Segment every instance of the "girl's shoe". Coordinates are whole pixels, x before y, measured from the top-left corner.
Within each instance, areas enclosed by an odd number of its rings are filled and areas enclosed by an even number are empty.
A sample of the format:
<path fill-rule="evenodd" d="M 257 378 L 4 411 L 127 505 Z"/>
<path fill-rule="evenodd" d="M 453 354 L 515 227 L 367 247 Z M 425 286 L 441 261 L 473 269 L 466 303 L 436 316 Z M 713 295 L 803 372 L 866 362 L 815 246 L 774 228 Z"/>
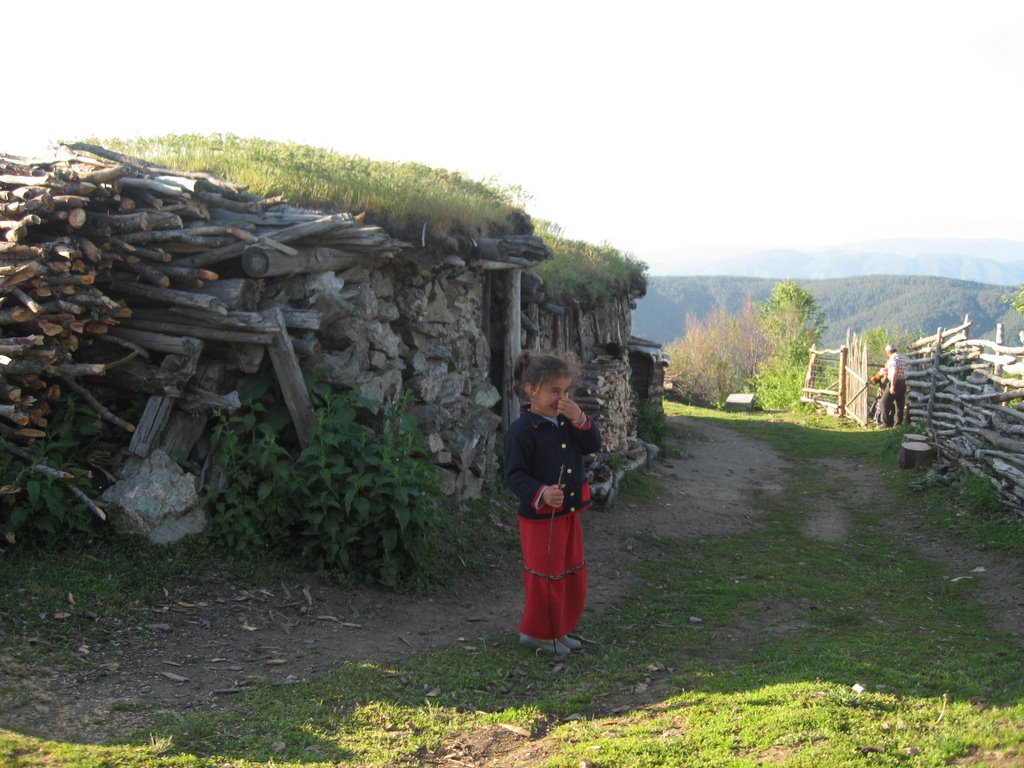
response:
<path fill-rule="evenodd" d="M 520 643 L 534 649 L 561 656 L 567 655 L 572 651 L 569 647 L 563 644 L 561 640 L 557 639 L 539 639 L 520 633 Z"/>
<path fill-rule="evenodd" d="M 582 642 L 568 635 L 557 638 L 557 642 L 560 643 L 568 648 L 572 651 L 578 650 L 582 648 Z"/>

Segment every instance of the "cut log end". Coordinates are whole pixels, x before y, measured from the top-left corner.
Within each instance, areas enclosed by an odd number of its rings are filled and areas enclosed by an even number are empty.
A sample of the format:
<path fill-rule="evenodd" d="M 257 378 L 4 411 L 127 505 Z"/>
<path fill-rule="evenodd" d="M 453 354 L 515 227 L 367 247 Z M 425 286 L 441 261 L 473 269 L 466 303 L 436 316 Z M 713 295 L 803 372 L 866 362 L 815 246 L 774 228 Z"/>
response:
<path fill-rule="evenodd" d="M 934 459 L 936 455 L 936 451 L 935 447 L 925 442 L 918 440 L 904 440 L 901 445 L 897 459 L 897 463 L 901 468 L 908 469 L 923 465 Z"/>

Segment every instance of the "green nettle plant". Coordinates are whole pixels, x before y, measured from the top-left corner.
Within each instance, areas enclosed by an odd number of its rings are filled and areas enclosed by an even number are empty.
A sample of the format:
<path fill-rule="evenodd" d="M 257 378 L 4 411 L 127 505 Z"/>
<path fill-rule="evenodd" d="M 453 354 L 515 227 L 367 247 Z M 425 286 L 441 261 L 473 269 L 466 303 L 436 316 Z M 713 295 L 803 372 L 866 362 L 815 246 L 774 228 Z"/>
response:
<path fill-rule="evenodd" d="M 664 449 L 670 432 L 670 427 L 667 421 L 663 409 L 654 406 L 650 401 L 635 395 L 634 402 L 637 414 L 637 434 L 640 439 Z"/>
<path fill-rule="evenodd" d="M 316 422 L 308 447 L 293 455 L 278 440 L 277 408 L 255 404 L 243 414 L 223 419 L 215 431 L 221 465 L 227 476 L 227 485 L 212 492 L 209 501 L 214 512 L 209 533 L 241 554 L 288 542 L 284 548 L 299 553 L 312 566 L 394 586 L 409 576 L 424 554 L 425 534 L 434 519 L 435 501 L 439 495 L 435 470 L 424 457 L 422 438 L 404 401 L 384 407 L 316 385 L 312 389 L 317 404 Z"/>
<path fill-rule="evenodd" d="M 294 521 L 293 507 L 289 502 L 289 470 L 292 456 L 277 438 L 279 420 L 275 418 L 277 409 L 254 401 L 242 413 L 229 417 L 222 414 L 213 431 L 213 442 L 217 447 L 219 464 L 225 475 L 223 486 L 211 491 L 205 500 L 211 516 L 208 532 L 210 536 L 238 554 L 251 554 L 264 548 L 268 543 L 281 541 Z"/>
<path fill-rule="evenodd" d="M 81 469 L 83 446 L 100 433 L 101 427 L 94 412 L 79 403 L 76 397 L 66 397 L 50 415 L 46 437 L 32 443 L 30 447 L 22 450 L 0 450 L 0 483 L 3 487 L 0 496 L 0 534 L 15 537 L 20 544 L 46 545 L 77 537 L 93 535 L 99 531 L 98 521 L 88 505 L 70 492 L 72 484 L 87 495 L 93 494 L 88 471 Z M 44 470 L 43 466 L 70 473 L 70 477 L 58 478 Z"/>

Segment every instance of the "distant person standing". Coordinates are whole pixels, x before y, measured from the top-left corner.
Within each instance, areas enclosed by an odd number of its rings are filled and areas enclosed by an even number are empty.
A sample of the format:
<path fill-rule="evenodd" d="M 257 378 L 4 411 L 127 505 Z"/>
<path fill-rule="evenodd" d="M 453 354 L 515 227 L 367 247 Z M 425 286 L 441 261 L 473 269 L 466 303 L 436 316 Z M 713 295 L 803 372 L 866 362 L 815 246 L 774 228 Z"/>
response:
<path fill-rule="evenodd" d="M 887 361 L 884 367 L 888 383 L 883 393 L 880 408 L 884 421 L 884 427 L 902 426 L 904 421 L 906 397 L 906 382 L 907 360 L 904 356 L 900 355 L 894 345 L 887 343 L 885 350 Z"/>

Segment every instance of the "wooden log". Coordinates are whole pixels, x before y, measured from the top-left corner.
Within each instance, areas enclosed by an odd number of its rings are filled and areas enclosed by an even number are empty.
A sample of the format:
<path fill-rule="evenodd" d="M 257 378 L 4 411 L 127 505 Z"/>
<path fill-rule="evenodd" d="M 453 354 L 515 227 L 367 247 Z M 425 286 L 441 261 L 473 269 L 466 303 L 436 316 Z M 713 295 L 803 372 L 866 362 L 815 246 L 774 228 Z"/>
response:
<path fill-rule="evenodd" d="M 310 438 L 315 422 L 315 417 L 308 391 L 288 334 L 283 315 L 279 307 L 264 312 L 267 321 L 278 326 L 279 332 L 268 349 L 286 405 L 291 415 L 300 444 L 304 448 L 308 446 Z"/>
<path fill-rule="evenodd" d="M 237 391 L 222 394 L 203 389 L 194 385 L 187 388 L 185 397 L 180 401 L 180 406 L 184 411 L 195 412 L 213 409 L 222 410 L 233 412 L 241 408 L 241 401 Z"/>
<path fill-rule="evenodd" d="M 125 260 L 119 264 L 119 268 L 138 275 L 151 285 L 162 288 L 166 288 L 170 286 L 170 277 L 157 269 L 141 262 L 134 262 Z"/>
<path fill-rule="evenodd" d="M 168 335 L 190 336 L 195 338 L 233 343 L 265 345 L 273 342 L 274 334 L 269 332 L 257 332 L 210 327 L 196 323 L 151 320 L 135 317 L 122 321 L 120 327 L 124 329 L 134 329 Z"/>
<path fill-rule="evenodd" d="M 20 265 L 9 274 L 0 279 L 0 292 L 8 290 L 12 287 L 32 278 L 44 270 L 43 266 L 38 261 L 31 261 Z"/>
<path fill-rule="evenodd" d="M 22 391 L 21 387 L 13 384 L 4 383 L 0 383 L 0 400 L 7 403 L 16 403 L 22 400 Z"/>
<path fill-rule="evenodd" d="M 110 284 L 110 291 L 148 299 L 158 303 L 181 307 L 202 309 L 227 315 L 227 308 L 216 297 L 153 286 L 121 282 L 113 283 Z"/>
<path fill-rule="evenodd" d="M 119 338 L 128 341 L 145 349 L 163 353 L 179 355 L 191 355 L 197 346 L 201 348 L 203 343 L 200 339 L 188 336 L 164 334 L 121 326 L 117 326 L 108 332 L 107 337 Z"/>
<path fill-rule="evenodd" d="M 85 503 L 100 520 L 106 520 L 106 516 L 105 511 L 81 490 L 77 486 L 71 485 L 67 486 L 68 491 Z M 41 462 L 32 465 L 31 470 L 58 479 L 69 479 L 73 477 L 70 473 L 60 470 L 54 468 Z M 20 430 L 14 434 L 20 432 L 24 433 L 29 430 Z"/>
<path fill-rule="evenodd" d="M 97 185 L 102 184 L 111 184 L 125 177 L 128 173 L 128 168 L 122 164 L 116 166 L 103 168 L 88 174 L 81 178 L 84 182 Z"/>
<path fill-rule="evenodd" d="M 182 383 L 179 378 L 171 373 L 161 370 L 160 367 L 136 358 L 128 363 L 111 370 L 107 375 L 107 379 L 113 384 L 124 390 L 153 395 L 165 395 L 173 397 L 180 397 L 182 393 Z"/>
<path fill-rule="evenodd" d="M 143 178 L 133 177 L 126 177 L 121 180 L 121 189 L 133 191 L 144 191 L 154 195 L 158 195 L 174 199 L 186 199 L 194 188 L 195 180 L 178 177 Z"/>
<path fill-rule="evenodd" d="M 151 321 L 155 320 L 174 323 L 193 324 L 227 330 L 233 330 L 258 334 L 272 334 L 276 332 L 276 325 L 269 323 L 261 313 L 230 310 L 222 314 L 197 308 L 183 307 L 172 307 L 165 309 L 154 307 L 140 307 L 133 312 L 133 319 Z"/>
<path fill-rule="evenodd" d="M 970 339 L 963 342 L 958 346 L 969 347 L 984 347 L 991 350 L 993 354 L 1000 355 L 1014 355 L 1012 356 L 1024 355 L 1024 346 L 1008 346 L 1001 343 L 983 339 Z"/>
<path fill-rule="evenodd" d="M 935 458 L 936 452 L 935 447 L 925 442 L 914 440 L 904 440 L 900 448 L 897 459 L 898 466 L 905 469 L 913 468 L 922 465 Z"/>
<path fill-rule="evenodd" d="M 29 424 L 30 420 L 29 415 L 16 405 L 12 404 L 0 403 L 0 417 L 5 419 L 18 426 L 25 426 Z"/>
<path fill-rule="evenodd" d="M 304 238 L 322 234 L 341 227 L 351 227 L 354 223 L 350 214 L 334 214 L 284 228 L 274 233 L 274 240 L 281 243 L 290 242 Z M 182 266 L 196 267 L 213 265 L 242 254 L 249 245 L 243 242 L 233 244 L 181 259 L 178 263 Z"/>
<path fill-rule="evenodd" d="M 204 433 L 209 419 L 209 414 L 206 410 L 189 413 L 179 409 L 174 409 L 163 431 L 161 447 L 168 455 L 182 459 L 186 459 Z"/>
<path fill-rule="evenodd" d="M 242 256 L 242 267 L 250 277 L 259 278 L 272 276 L 344 270 L 358 262 L 359 255 L 331 248 L 321 247 L 300 250 L 296 256 L 287 256 L 274 249 L 262 244 L 255 244 L 246 248 Z"/>
<path fill-rule="evenodd" d="M 129 214 L 110 214 L 95 212 L 91 213 L 88 230 L 100 234 L 120 234 L 146 231 L 150 229 L 150 215 L 155 212 L 141 211 Z"/>
<path fill-rule="evenodd" d="M 992 430 L 982 429 L 977 432 L 990 444 L 998 448 L 1019 454 L 1024 454 L 1024 441 L 1016 440 L 1002 435 Z"/>
<path fill-rule="evenodd" d="M 305 309 L 290 307 L 282 307 L 282 310 L 286 324 L 289 329 L 316 331 L 320 329 L 322 323 L 323 317 L 320 311 L 313 309 Z"/>
<path fill-rule="evenodd" d="M 11 217 L 18 218 L 31 214 L 47 214 L 53 212 L 54 208 L 54 202 L 52 197 L 47 192 L 38 197 L 27 200 L 15 200 L 8 202 L 0 203 L 0 215 Z"/>
<path fill-rule="evenodd" d="M 85 400 L 88 405 L 94 409 L 101 418 L 121 428 L 130 433 L 135 431 L 135 426 L 119 417 L 107 408 L 88 390 L 83 386 L 73 379 L 64 377 L 64 381 L 67 386 Z"/>
<path fill-rule="evenodd" d="M 913 342 L 910 346 L 915 349 L 927 348 L 934 345 L 938 337 L 944 334 L 947 338 L 951 335 L 960 333 L 968 330 L 972 324 L 968 316 L 961 325 L 950 328 L 942 329 L 935 335 L 921 338 Z"/>
<path fill-rule="evenodd" d="M 194 290 L 196 292 L 215 297 L 226 307 L 230 310 L 253 311 L 257 308 L 262 286 L 258 281 L 247 278 L 233 278 L 224 280 L 216 280 Z M 207 270 L 195 270 L 196 274 Z"/>
<path fill-rule="evenodd" d="M 186 245 L 196 246 L 200 248 L 215 248 L 235 242 L 235 238 L 225 233 L 222 228 L 213 228 L 221 231 L 216 234 L 205 234 L 187 229 L 170 229 L 158 230 L 154 228 L 148 231 L 131 232 L 122 234 L 120 238 L 122 241 L 133 245 L 163 243 L 168 248 L 175 246 Z"/>
<path fill-rule="evenodd" d="M 129 243 L 119 238 L 110 237 L 109 242 L 111 247 L 123 252 L 156 262 L 170 262 L 173 258 L 171 254 L 159 248 L 149 248 L 136 244 Z"/>

